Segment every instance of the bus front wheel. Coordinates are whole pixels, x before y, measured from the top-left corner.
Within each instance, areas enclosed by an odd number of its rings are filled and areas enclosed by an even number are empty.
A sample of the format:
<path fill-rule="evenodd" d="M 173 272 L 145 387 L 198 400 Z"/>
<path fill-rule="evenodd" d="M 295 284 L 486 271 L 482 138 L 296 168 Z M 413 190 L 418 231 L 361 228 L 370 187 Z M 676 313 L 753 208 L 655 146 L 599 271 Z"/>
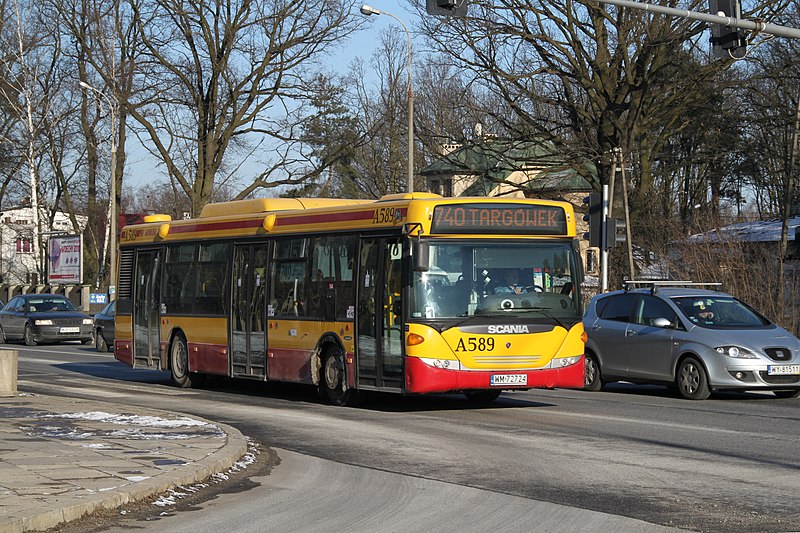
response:
<path fill-rule="evenodd" d="M 477 391 L 468 391 L 464 392 L 465 397 L 469 400 L 475 402 L 491 402 L 495 400 L 500 397 L 501 391 L 499 390 L 479 390 Z"/>
<path fill-rule="evenodd" d="M 346 379 L 346 370 L 343 350 L 338 347 L 331 347 L 326 350 L 323 365 L 322 384 L 325 392 L 330 402 L 338 406 L 351 406 L 356 404 L 358 399 L 358 395 L 356 390 L 347 388 Z"/>
<path fill-rule="evenodd" d="M 170 368 L 173 381 L 178 386 L 184 388 L 188 388 L 192 386 L 192 379 L 189 372 L 188 365 L 188 352 L 186 340 L 182 335 L 176 335 L 172 343 L 170 354 Z"/>

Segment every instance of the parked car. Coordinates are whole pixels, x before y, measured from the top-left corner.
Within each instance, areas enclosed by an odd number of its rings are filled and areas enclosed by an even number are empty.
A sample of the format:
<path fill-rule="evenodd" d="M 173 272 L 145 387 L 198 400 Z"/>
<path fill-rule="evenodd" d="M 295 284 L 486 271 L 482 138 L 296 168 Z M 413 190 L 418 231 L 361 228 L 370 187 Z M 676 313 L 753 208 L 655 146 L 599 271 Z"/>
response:
<path fill-rule="evenodd" d="M 116 300 L 113 300 L 102 309 L 101 311 L 94 315 L 94 330 L 95 346 L 98 351 L 104 352 L 111 351 L 114 345 L 115 329 L 115 325 L 114 321 Z"/>
<path fill-rule="evenodd" d="M 800 340 L 733 296 L 722 292 L 691 287 L 652 287 L 610 292 L 598 295 L 591 300 L 583 321 L 587 333 L 585 390 L 598 391 L 608 382 L 615 381 L 663 384 L 676 387 L 682 397 L 697 400 L 707 398 L 712 390 L 769 390 L 780 398 L 800 396 Z"/>
<path fill-rule="evenodd" d="M 13 298 L 0 310 L 0 339 L 4 342 L 11 340 L 22 340 L 29 346 L 44 342 L 60 342 L 70 340 L 77 340 L 89 345 L 93 340 L 93 322 L 90 316 L 78 310 L 70 300 L 61 295 L 44 293 L 20 295 Z"/>

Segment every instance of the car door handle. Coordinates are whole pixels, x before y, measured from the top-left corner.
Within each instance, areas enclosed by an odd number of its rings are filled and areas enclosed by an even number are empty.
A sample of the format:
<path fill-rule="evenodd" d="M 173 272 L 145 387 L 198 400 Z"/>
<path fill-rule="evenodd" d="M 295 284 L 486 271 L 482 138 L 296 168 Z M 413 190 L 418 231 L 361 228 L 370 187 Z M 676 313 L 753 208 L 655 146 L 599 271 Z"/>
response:
<path fill-rule="evenodd" d="M 627 330 L 625 336 L 627 337 L 636 335 L 638 333 L 634 330 L 629 330 L 631 329 Z"/>
<path fill-rule="evenodd" d="M 593 325 L 595 326 L 592 326 L 592 330 L 598 330 L 602 329 L 601 326 L 597 325 Z"/>

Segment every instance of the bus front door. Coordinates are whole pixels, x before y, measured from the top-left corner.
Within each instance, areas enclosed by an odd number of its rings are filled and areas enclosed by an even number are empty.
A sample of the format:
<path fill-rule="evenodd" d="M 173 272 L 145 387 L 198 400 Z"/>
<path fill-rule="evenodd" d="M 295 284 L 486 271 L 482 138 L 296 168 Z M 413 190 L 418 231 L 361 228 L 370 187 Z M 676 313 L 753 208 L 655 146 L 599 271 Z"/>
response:
<path fill-rule="evenodd" d="M 237 245 L 234 250 L 233 273 L 233 304 L 231 318 L 231 375 L 237 377 L 245 377 L 265 380 L 267 376 L 265 314 L 267 258 L 267 244 L 259 245 Z"/>
<path fill-rule="evenodd" d="M 135 267 L 135 279 L 133 299 L 133 367 L 161 368 L 160 351 L 160 287 L 162 255 L 160 250 L 145 250 L 137 252 Z"/>
<path fill-rule="evenodd" d="M 403 326 L 401 304 L 402 241 L 399 237 L 363 238 L 361 244 L 357 302 L 358 310 L 356 319 L 357 335 L 356 353 L 358 362 L 358 371 L 357 382 L 359 387 L 370 387 L 399 389 L 403 388 Z"/>

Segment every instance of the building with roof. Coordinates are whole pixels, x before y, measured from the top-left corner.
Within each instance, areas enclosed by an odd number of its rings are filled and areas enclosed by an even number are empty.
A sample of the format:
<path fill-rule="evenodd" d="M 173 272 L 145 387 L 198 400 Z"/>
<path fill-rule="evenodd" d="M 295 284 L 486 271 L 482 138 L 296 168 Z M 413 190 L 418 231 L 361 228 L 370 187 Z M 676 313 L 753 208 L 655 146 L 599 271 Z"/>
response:
<path fill-rule="evenodd" d="M 552 142 L 544 140 L 507 140 L 484 137 L 473 143 L 465 144 L 445 144 L 441 146 L 441 157 L 420 171 L 426 182 L 429 191 L 447 196 L 491 196 L 532 197 L 569 200 L 568 196 L 577 193 L 582 196 L 592 190 L 591 182 L 596 174 L 595 166 L 590 162 L 577 166 L 561 157 Z"/>
<path fill-rule="evenodd" d="M 781 238 L 782 221 L 778 219 L 743 222 L 731 224 L 705 232 L 693 235 L 687 238 L 687 242 L 695 244 L 721 244 L 730 242 L 747 243 L 754 245 L 779 245 Z M 787 236 L 788 242 L 787 255 L 786 259 L 800 260 L 800 240 L 798 236 L 800 232 L 800 214 L 788 219 L 788 232 Z"/>

